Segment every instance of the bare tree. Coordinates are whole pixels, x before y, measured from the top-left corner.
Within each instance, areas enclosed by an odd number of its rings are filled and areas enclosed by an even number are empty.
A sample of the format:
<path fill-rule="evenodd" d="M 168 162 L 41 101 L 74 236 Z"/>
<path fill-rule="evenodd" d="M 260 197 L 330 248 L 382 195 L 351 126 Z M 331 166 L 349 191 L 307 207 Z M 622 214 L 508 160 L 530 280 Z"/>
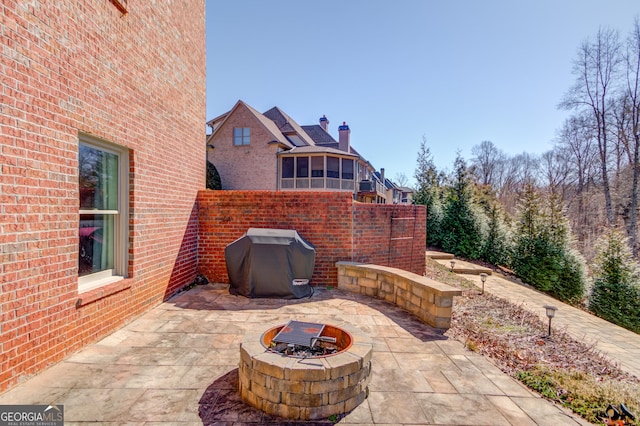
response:
<path fill-rule="evenodd" d="M 590 215 L 587 211 L 588 198 L 596 172 L 598 159 L 595 137 L 595 130 L 591 120 L 592 116 L 587 114 L 573 116 L 565 120 L 562 128 L 559 132 L 555 151 L 567 160 L 567 180 L 570 190 L 565 192 L 565 201 L 574 212 L 571 216 L 574 220 L 573 228 L 578 239 L 581 243 L 585 242 L 590 224 Z"/>
<path fill-rule="evenodd" d="M 490 185 L 496 187 L 497 170 L 500 166 L 500 162 L 504 159 L 504 154 L 490 141 L 485 140 L 478 145 L 474 146 L 471 151 L 474 156 L 471 160 L 471 168 L 479 183 L 483 185 Z"/>
<path fill-rule="evenodd" d="M 541 175 L 547 185 L 551 194 L 557 195 L 563 202 L 565 198 L 565 187 L 567 183 L 569 175 L 569 161 L 560 150 L 555 149 L 546 152 L 541 155 L 540 169 Z"/>
<path fill-rule="evenodd" d="M 625 55 L 626 69 L 626 97 L 629 101 L 629 106 L 628 110 L 630 115 L 631 135 L 633 142 L 632 156 L 630 161 L 633 171 L 633 178 L 631 199 L 630 206 L 630 216 L 627 230 L 629 237 L 629 243 L 634 255 L 637 255 L 638 251 L 636 247 L 637 237 L 636 231 L 638 200 L 638 183 L 640 172 L 640 166 L 639 162 L 640 154 L 640 23 L 637 17 L 636 17 L 632 31 L 627 41 L 627 50 Z"/>
<path fill-rule="evenodd" d="M 608 166 L 609 160 L 609 144 L 608 140 L 610 112 L 614 91 L 615 78 L 621 62 L 621 47 L 617 30 L 600 28 L 594 41 L 584 41 L 579 49 L 578 56 L 574 63 L 573 74 L 577 77 L 574 85 L 564 97 L 559 107 L 567 109 L 574 109 L 580 111 L 588 110 L 593 116 L 596 126 L 596 138 L 600 163 L 607 219 L 609 225 L 614 225 L 615 221 L 611 197 Z"/>
<path fill-rule="evenodd" d="M 396 173 L 395 178 L 395 183 L 400 187 L 406 187 L 406 186 L 408 183 L 408 178 L 404 173 L 400 172 L 401 173 Z"/>

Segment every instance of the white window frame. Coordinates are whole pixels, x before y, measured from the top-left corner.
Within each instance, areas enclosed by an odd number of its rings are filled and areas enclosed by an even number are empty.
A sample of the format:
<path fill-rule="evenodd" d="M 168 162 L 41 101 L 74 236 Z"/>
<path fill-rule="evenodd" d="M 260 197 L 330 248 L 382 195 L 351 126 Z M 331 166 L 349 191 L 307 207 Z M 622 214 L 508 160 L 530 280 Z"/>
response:
<path fill-rule="evenodd" d="M 114 216 L 114 268 L 78 277 L 78 288 L 79 294 L 99 287 L 119 281 L 126 277 L 128 266 L 128 249 L 129 231 L 128 227 L 129 207 L 129 153 L 128 149 L 106 142 L 85 134 L 79 134 L 79 144 L 110 153 L 118 156 L 118 210 L 89 210 L 79 209 L 79 217 L 84 214 L 93 215 L 100 214 Z"/>

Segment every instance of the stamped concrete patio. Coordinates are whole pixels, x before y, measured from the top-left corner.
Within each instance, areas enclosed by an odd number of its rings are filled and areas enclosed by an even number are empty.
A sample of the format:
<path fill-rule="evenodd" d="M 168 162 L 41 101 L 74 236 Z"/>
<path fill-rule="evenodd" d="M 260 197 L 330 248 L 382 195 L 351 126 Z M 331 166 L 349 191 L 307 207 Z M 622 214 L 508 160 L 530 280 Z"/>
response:
<path fill-rule="evenodd" d="M 287 420 L 268 416 L 242 403 L 237 393 L 239 344 L 246 331 L 260 331 L 293 319 L 338 325 L 349 324 L 370 335 L 374 344 L 370 393 L 366 401 L 339 420 L 339 424 L 360 425 L 574 425 L 587 423 L 546 401 L 503 373 L 484 357 L 465 350 L 461 343 L 447 338 L 443 333 L 420 322 L 409 314 L 386 302 L 334 289 L 318 289 L 310 299 L 290 300 L 250 299 L 229 295 L 227 286 L 207 284 L 178 295 L 113 334 L 0 396 L 0 404 L 64 404 L 66 425 L 87 423 L 147 425 L 156 424 L 287 424 Z M 313 424 L 332 424 L 327 420 Z"/>

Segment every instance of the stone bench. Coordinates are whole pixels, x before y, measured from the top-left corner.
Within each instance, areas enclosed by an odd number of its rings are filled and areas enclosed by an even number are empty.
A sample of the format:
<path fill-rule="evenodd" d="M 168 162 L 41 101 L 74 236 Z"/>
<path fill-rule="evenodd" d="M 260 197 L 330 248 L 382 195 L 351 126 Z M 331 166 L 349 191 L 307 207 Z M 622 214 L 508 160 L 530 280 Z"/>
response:
<path fill-rule="evenodd" d="M 453 297 L 462 295 L 462 291 L 450 286 L 414 273 L 395 268 L 363 263 L 341 261 L 336 263 L 338 274 L 338 288 L 341 289 L 374 297 L 388 301 L 400 307 L 413 314 L 421 320 L 436 328 L 449 328 L 452 315 Z"/>

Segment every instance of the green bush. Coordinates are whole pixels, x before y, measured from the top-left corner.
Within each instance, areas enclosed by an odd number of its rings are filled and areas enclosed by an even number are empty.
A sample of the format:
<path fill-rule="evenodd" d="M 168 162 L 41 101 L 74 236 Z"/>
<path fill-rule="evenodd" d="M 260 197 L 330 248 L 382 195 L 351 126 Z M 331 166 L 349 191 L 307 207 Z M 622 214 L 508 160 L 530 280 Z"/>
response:
<path fill-rule="evenodd" d="M 454 171 L 451 179 L 452 184 L 447 195 L 443 210 L 443 216 L 440 228 L 442 235 L 441 246 L 446 251 L 465 258 L 472 259 L 479 258 L 482 247 L 482 236 L 479 219 L 474 209 L 471 185 L 466 164 L 459 154 L 454 163 Z"/>
<path fill-rule="evenodd" d="M 640 334 L 640 287 L 638 283 L 638 268 L 629 248 L 627 240 L 619 230 L 611 229 L 598 243 L 593 275 L 594 281 L 589 301 L 589 309 L 599 317 Z"/>
<path fill-rule="evenodd" d="M 483 240 L 480 258 L 485 261 L 493 265 L 509 266 L 511 261 L 511 255 L 512 251 L 511 242 L 511 238 L 505 225 L 501 219 L 501 212 L 495 204 L 488 212 L 488 218 L 487 233 Z"/>
<path fill-rule="evenodd" d="M 619 282 L 615 283 L 607 282 L 601 279 L 596 279 L 594 283 L 589 304 L 589 309 L 598 316 L 604 319 L 634 332 L 640 333 L 640 289 L 636 286 L 629 283 Z"/>
<path fill-rule="evenodd" d="M 212 163 L 207 160 L 206 179 L 206 188 L 214 190 L 221 190 L 222 189 L 220 176 L 216 168 Z"/>
<path fill-rule="evenodd" d="M 572 242 L 569 229 L 557 199 L 552 195 L 544 200 L 533 187 L 529 185 L 525 190 L 520 201 L 520 216 L 512 262 L 512 267 L 517 276 L 542 291 L 548 292 L 560 300 L 570 303 L 577 303 L 583 298 L 586 279 L 586 268 L 584 260 L 579 253 L 572 248 Z"/>

